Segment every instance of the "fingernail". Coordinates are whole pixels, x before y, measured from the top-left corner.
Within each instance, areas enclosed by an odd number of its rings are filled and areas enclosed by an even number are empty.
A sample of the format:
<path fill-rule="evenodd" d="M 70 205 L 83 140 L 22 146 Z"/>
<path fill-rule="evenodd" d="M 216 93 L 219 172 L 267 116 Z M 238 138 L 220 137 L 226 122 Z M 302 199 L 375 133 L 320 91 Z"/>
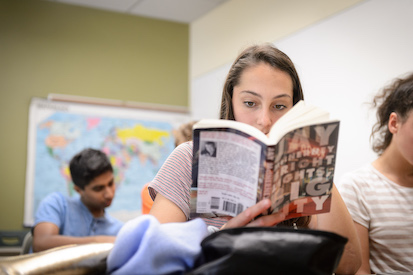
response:
<path fill-rule="evenodd" d="M 270 200 L 268 199 L 264 199 L 262 202 L 263 206 L 265 206 L 269 207 L 271 204 Z"/>

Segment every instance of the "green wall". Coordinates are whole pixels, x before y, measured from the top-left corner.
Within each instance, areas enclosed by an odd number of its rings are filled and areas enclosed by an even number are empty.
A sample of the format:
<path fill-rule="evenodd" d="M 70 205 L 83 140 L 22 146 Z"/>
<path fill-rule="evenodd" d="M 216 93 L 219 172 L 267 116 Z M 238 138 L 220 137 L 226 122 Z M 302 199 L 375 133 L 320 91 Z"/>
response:
<path fill-rule="evenodd" d="M 189 25 L 128 15 L 40 0 L 0 0 L 0 169 L 0 230 L 21 230 L 23 221 L 29 103 L 32 97 L 46 97 L 50 93 L 64 94 L 180 106 L 188 107 Z"/>

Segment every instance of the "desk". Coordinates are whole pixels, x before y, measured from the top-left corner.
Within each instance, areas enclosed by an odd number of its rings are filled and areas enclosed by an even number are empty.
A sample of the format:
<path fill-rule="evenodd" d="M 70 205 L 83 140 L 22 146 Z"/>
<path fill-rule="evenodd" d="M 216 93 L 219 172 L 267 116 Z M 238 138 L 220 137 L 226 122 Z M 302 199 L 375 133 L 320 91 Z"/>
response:
<path fill-rule="evenodd" d="M 11 246 L 7 247 L 0 247 L 0 258 L 11 256 L 13 256 L 20 255 L 21 251 L 21 246 Z"/>

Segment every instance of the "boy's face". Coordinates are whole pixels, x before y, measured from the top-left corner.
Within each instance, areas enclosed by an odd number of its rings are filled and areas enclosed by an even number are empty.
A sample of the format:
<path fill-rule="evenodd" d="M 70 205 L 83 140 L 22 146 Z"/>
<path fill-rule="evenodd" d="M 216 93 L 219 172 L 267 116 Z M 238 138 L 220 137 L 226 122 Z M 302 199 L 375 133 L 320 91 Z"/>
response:
<path fill-rule="evenodd" d="M 115 193 L 116 186 L 115 185 L 113 172 L 107 171 L 94 179 L 87 185 L 82 189 L 76 186 L 75 185 L 75 190 L 80 194 L 82 202 L 84 203 L 95 216 L 101 214 L 106 207 L 110 206 L 114 197 Z"/>

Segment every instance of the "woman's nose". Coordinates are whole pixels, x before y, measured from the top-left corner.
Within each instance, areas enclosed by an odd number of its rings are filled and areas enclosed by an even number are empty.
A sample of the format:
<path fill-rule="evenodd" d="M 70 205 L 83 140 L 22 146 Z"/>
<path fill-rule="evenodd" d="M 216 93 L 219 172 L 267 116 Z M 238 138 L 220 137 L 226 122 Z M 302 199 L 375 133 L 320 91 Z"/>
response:
<path fill-rule="evenodd" d="M 264 132 L 266 131 L 268 132 L 272 125 L 273 124 L 270 112 L 267 110 L 262 110 L 259 115 L 257 119 L 257 124 L 263 129 L 260 129 Z"/>

